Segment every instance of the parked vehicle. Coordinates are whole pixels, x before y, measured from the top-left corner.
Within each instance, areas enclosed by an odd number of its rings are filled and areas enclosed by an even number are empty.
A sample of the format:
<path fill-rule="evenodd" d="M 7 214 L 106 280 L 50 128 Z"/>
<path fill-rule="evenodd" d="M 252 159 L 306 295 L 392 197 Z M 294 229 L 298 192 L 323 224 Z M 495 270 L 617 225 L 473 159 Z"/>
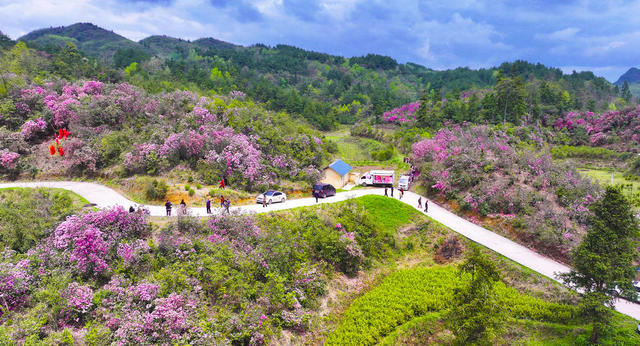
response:
<path fill-rule="evenodd" d="M 324 198 L 327 197 L 336 195 L 336 189 L 331 184 L 327 184 L 320 183 L 313 185 L 312 191 L 318 191 L 319 193 L 318 197 Z"/>
<path fill-rule="evenodd" d="M 374 186 L 393 186 L 394 180 L 394 176 L 395 172 L 392 170 L 370 170 L 372 171 L 366 172 L 362 175 L 358 181 L 359 185 L 365 186 L 369 185 Z"/>
<path fill-rule="evenodd" d="M 258 195 L 256 199 L 256 203 L 261 204 L 262 204 L 264 199 L 266 198 L 266 203 L 269 204 L 277 202 L 285 202 L 286 200 L 286 194 L 282 192 L 278 191 L 270 190 L 262 194 Z"/>
<path fill-rule="evenodd" d="M 410 182 L 410 178 L 408 175 L 404 175 L 400 177 L 398 181 L 398 188 L 400 188 L 404 190 L 408 190 L 409 188 Z"/>

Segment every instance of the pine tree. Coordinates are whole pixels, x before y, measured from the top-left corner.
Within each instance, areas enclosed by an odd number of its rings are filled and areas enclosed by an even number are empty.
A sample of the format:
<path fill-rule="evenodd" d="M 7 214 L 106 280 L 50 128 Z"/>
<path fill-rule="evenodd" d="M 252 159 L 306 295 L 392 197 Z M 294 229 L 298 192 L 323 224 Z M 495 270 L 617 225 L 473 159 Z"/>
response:
<path fill-rule="evenodd" d="M 466 279 L 471 278 L 468 286 L 455 292 L 452 307 L 444 316 L 445 325 L 456 335 L 456 344 L 464 345 L 473 344 L 490 344 L 501 328 L 503 321 L 501 314 L 502 310 L 499 304 L 493 285 L 500 280 L 500 274 L 494 262 L 483 253 L 477 245 L 472 245 L 471 252 L 459 269 L 462 277 Z"/>
<path fill-rule="evenodd" d="M 629 85 L 627 81 L 624 81 L 621 92 L 621 97 L 628 103 L 630 102 L 632 98 L 632 94 L 631 94 Z"/>
<path fill-rule="evenodd" d="M 611 320 L 611 310 L 602 307 L 607 306 L 612 308 L 616 297 L 621 296 L 633 299 L 636 295 L 632 281 L 635 276 L 633 263 L 637 256 L 634 239 L 640 234 L 629 200 L 623 195 L 621 186 L 608 186 L 603 197 L 591 206 L 592 214 L 589 219 L 590 229 L 582 242 L 573 253 L 573 268 L 571 272 L 560 276 L 565 283 L 571 287 L 583 292 L 584 295 L 580 306 L 584 317 L 593 324 L 591 340 L 595 344 L 606 330 Z"/>

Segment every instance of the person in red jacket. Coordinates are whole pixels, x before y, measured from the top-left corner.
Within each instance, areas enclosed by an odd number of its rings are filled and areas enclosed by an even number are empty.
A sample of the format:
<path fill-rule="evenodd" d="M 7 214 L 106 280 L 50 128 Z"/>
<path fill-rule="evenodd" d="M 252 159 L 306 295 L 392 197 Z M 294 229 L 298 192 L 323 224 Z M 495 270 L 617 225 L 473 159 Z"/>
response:
<path fill-rule="evenodd" d="M 219 184 L 219 188 L 223 189 L 224 191 L 225 187 L 225 184 L 224 179 L 221 179 L 221 180 Z"/>

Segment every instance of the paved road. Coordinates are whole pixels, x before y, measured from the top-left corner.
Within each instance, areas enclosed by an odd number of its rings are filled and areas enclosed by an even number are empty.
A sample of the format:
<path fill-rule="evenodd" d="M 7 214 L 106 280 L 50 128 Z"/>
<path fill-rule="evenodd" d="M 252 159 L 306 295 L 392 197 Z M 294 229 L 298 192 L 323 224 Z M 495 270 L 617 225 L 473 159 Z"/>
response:
<path fill-rule="evenodd" d="M 430 201 L 427 215 L 458 233 L 520 264 L 557 281 L 555 273 L 569 272 L 569 267 L 537 253 L 508 239 L 470 222 L 437 205 Z M 22 182 L 0 183 L 0 188 L 13 187 L 53 187 L 71 190 L 101 208 L 119 205 L 126 207 L 136 204 L 110 188 L 96 183 L 82 182 L 52 181 L 50 182 Z M 313 205 L 317 203 L 314 198 L 302 198 L 287 201 L 283 203 L 273 204 L 265 208 L 258 204 L 232 207 L 232 211 L 237 210 L 243 212 L 254 212 L 258 213 Z M 351 191 L 339 193 L 335 196 L 319 200 L 319 204 L 336 202 L 351 198 L 374 194 L 383 195 L 383 189 L 360 189 Z M 640 320 L 640 305 L 623 300 L 618 300 L 615 309 L 624 314 Z M 418 195 L 412 192 L 405 192 L 404 196 L 400 201 L 417 208 Z M 150 206 L 146 206 L 153 216 L 165 216 L 165 206 Z M 205 208 L 190 208 L 192 215 L 201 216 L 207 216 Z M 212 208 L 215 213 L 220 212 L 220 208 Z M 395 198 L 399 196 L 396 189 Z M 423 201 L 427 199 L 422 197 Z"/>

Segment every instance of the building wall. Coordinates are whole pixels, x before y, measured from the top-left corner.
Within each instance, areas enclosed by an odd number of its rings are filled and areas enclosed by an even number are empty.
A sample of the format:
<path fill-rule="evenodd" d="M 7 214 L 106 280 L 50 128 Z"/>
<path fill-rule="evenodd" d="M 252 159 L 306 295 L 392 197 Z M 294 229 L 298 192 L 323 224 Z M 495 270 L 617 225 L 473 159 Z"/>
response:
<path fill-rule="evenodd" d="M 334 170 L 330 168 L 326 168 L 323 172 L 323 176 L 320 182 L 333 185 L 336 189 L 342 188 L 344 185 L 344 179 Z"/>

